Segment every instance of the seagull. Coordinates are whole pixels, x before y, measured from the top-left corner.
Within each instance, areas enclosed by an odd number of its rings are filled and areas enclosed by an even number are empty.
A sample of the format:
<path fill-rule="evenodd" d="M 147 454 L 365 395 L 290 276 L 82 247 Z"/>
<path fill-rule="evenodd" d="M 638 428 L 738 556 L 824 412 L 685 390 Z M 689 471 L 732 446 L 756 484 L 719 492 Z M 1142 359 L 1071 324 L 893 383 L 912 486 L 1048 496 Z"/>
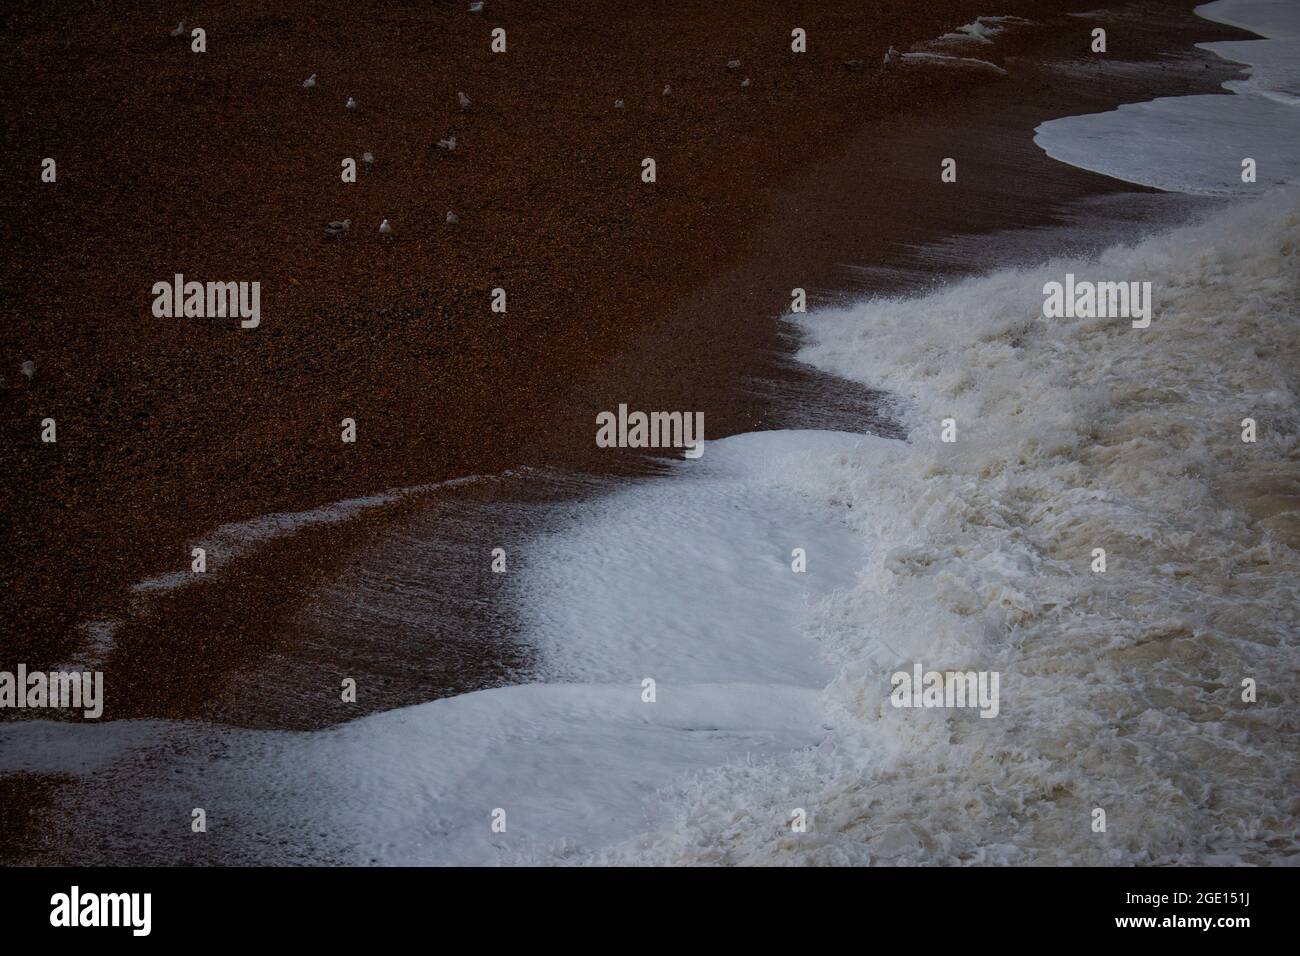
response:
<path fill-rule="evenodd" d="M 345 107 L 349 110 L 354 110 L 357 108 L 357 104 L 353 98 L 349 96 Z"/>
<path fill-rule="evenodd" d="M 741 65 L 741 61 L 738 59 L 734 59 L 727 62 L 727 69 L 733 70 L 738 69 Z"/>
<path fill-rule="evenodd" d="M 315 87 L 317 82 L 315 73 L 313 73 L 302 84 L 304 88 L 310 89 Z"/>
<path fill-rule="evenodd" d="M 624 101 L 621 99 L 616 99 L 614 105 L 615 109 L 624 109 Z"/>
<path fill-rule="evenodd" d="M 469 7 L 469 12 L 474 13 L 480 13 L 483 11 L 484 3 L 480 0 L 476 0 L 476 2 L 472 2 Z"/>
<path fill-rule="evenodd" d="M 346 219 L 342 221 L 331 221 L 325 228 L 325 236 L 331 238 L 339 238 L 349 233 L 351 225 L 351 219 Z"/>
<path fill-rule="evenodd" d="M 456 138 L 452 136 L 438 142 L 437 147 L 444 150 L 453 151 L 456 149 Z"/>
<path fill-rule="evenodd" d="M 373 154 L 369 152 L 364 152 L 362 158 L 364 163 L 371 166 L 374 162 L 374 158 Z"/>
<path fill-rule="evenodd" d="M 462 110 L 468 110 L 471 104 L 469 98 L 462 92 L 458 92 L 457 95 L 458 102 Z"/>
<path fill-rule="evenodd" d="M 35 367 L 34 362 L 30 360 L 26 360 L 21 364 L 20 369 L 21 373 L 29 380 L 33 379 L 35 372 Z"/>
<path fill-rule="evenodd" d="M 446 218 L 446 222 L 449 224 L 455 224 L 459 222 L 458 216 L 452 211 L 448 211 Z"/>
<path fill-rule="evenodd" d="M 888 64 L 900 55 L 898 53 L 892 46 L 890 46 L 884 57 L 883 63 Z"/>
<path fill-rule="evenodd" d="M 387 219 L 385 217 L 382 221 L 379 227 L 380 236 L 390 237 L 392 235 L 393 231 Z"/>
<path fill-rule="evenodd" d="M 743 90 L 749 87 L 751 82 L 749 78 L 745 78 L 740 85 Z"/>
<path fill-rule="evenodd" d="M 169 34 L 173 37 L 178 37 L 183 35 L 185 31 L 185 24 L 182 20 L 175 29 Z"/>
<path fill-rule="evenodd" d="M 665 97 L 671 96 L 672 90 L 670 85 L 665 85 L 662 95 Z"/>

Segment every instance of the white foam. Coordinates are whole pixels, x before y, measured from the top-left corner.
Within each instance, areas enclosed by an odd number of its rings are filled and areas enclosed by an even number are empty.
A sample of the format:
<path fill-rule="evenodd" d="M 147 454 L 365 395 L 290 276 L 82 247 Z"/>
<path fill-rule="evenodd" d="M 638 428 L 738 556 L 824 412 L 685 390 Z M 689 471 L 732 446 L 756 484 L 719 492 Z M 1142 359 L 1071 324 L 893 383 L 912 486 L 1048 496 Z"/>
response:
<path fill-rule="evenodd" d="M 1222 85 L 1227 89 L 1237 93 L 1258 95 L 1292 107 L 1300 103 L 1300 38 L 1226 41 L 1198 44 L 1200 48 L 1206 49 L 1227 60 L 1248 64 L 1249 79 L 1227 81 Z"/>
<path fill-rule="evenodd" d="M 202 538 L 176 550 L 179 555 L 188 556 L 194 548 L 204 548 L 206 569 L 202 574 L 180 569 L 137 581 L 131 589 L 138 604 L 176 589 L 215 579 L 226 568 L 255 550 L 281 537 L 314 527 L 342 523 L 407 498 L 482 480 L 485 476 L 468 476 L 442 482 L 392 489 L 372 495 L 346 499 L 299 512 L 278 512 L 220 526 Z M 103 666 L 114 650 L 121 620 L 84 620 L 78 625 L 84 640 L 64 669 L 94 670 Z"/>
<path fill-rule="evenodd" d="M 425 494 L 437 489 L 480 480 L 484 476 L 468 476 L 443 482 L 393 489 L 375 494 L 346 499 L 299 512 L 278 512 L 220 526 L 201 539 L 186 546 L 181 553 L 187 556 L 192 548 L 204 548 L 207 569 L 202 575 L 188 570 L 169 572 L 142 580 L 131 586 L 134 593 L 141 595 L 169 591 L 208 579 L 250 552 L 276 539 L 305 529 L 349 521 L 367 512 L 384 507 L 411 496 Z"/>
<path fill-rule="evenodd" d="M 674 465 L 675 475 L 591 503 L 585 519 L 527 546 L 527 631 L 553 684 L 494 689 L 380 714 L 320 733 L 263 733 L 192 724 L 0 725 L 0 772 L 35 767 L 82 775 L 60 804 L 87 840 L 166 848 L 176 821 L 207 799 L 225 816 L 209 842 L 267 861 L 422 863 L 569 861 L 726 863 L 1118 863 L 1275 862 L 1297 857 L 1292 784 L 1300 767 L 1292 709 L 1300 531 L 1294 473 L 1300 411 L 1292 367 L 1300 339 L 1300 193 L 1285 189 L 1266 201 L 1128 248 L 963 281 L 921 298 L 880 300 L 808 316 L 806 362 L 901 397 L 909 443 L 817 432 L 773 432 L 709 442 L 704 459 Z M 948 712 L 895 710 L 887 705 L 888 671 L 917 657 L 940 667 L 998 670 L 1002 677 L 1001 715 L 989 721 Z M 1083 279 L 1154 281 L 1156 317 L 1144 332 L 1122 320 L 1042 319 L 1042 285 L 1069 272 Z M 789 572 L 789 550 L 808 540 L 809 575 Z M 810 811 L 811 832 L 792 835 L 785 824 L 795 806 Z M 1260 701 L 1240 701 L 1241 675 L 1261 677 Z M 938 442 L 938 421 L 955 416 L 962 441 Z M 1262 422 L 1257 445 L 1238 440 L 1244 415 Z M 1108 548 L 1109 573 L 1090 573 L 1092 547 Z M 1094 806 L 1108 809 L 1107 834 L 1088 827 Z M 642 678 L 658 680 L 656 704 L 642 703 Z M 489 827 L 495 807 L 507 810 L 506 834 Z"/>
<path fill-rule="evenodd" d="M 666 481 L 615 495 L 530 555 L 536 597 L 554 604 L 533 623 L 558 675 L 609 681 L 499 688 L 377 715 L 322 733 L 262 733 L 191 724 L 8 724 L 0 728 L 0 768 L 81 774 L 81 786 L 60 790 L 59 806 L 80 844 L 173 859 L 177 825 L 195 805 L 221 808 L 205 846 L 224 861 L 431 863 L 566 861 L 710 863 L 1267 863 L 1299 859 L 1292 783 L 1300 770 L 1293 637 L 1300 620 L 1300 498 L 1293 473 L 1300 419 L 1293 368 L 1300 341 L 1300 191 L 1290 190 L 1132 247 L 969 279 L 920 298 L 879 300 L 805 317 L 811 340 L 801 357 L 821 368 L 892 392 L 905 401 L 908 443 L 821 433 L 764 433 L 716 442 Z M 999 717 L 888 707 L 888 672 L 910 660 L 1001 674 Z M 1063 276 L 1155 282 L 1155 318 L 1147 331 L 1120 320 L 1042 319 L 1042 286 Z M 809 538 L 808 605 L 796 590 L 767 603 L 787 548 Z M 590 592 L 555 562 L 582 560 L 610 571 L 627 602 Z M 706 648 L 721 601 L 743 621 Z M 640 677 L 663 673 L 656 704 L 642 703 Z M 810 832 L 792 835 L 785 823 L 796 806 L 810 812 Z M 822 693 L 811 689 L 819 656 L 837 675 Z M 959 422 L 958 444 L 937 441 L 943 417 Z M 1259 442 L 1240 442 L 1240 420 L 1258 419 Z M 1090 572 L 1093 547 L 1109 551 L 1107 574 Z M 1241 701 L 1242 676 L 1259 680 L 1258 702 Z M 1108 811 L 1105 835 L 1088 826 L 1096 806 Z M 720 576 L 698 588 L 680 566 Z M 494 808 L 507 810 L 507 833 L 491 831 Z M 690 676 L 722 669 L 725 682 L 693 682 Z M 785 622 L 769 630 L 751 600 Z M 668 620 L 700 624 L 679 635 Z M 716 587 L 730 561 L 734 583 Z"/>
<path fill-rule="evenodd" d="M 1162 98 L 1143 103 L 1121 105 L 1116 111 L 1052 120 L 1037 127 L 1035 142 L 1054 159 L 1119 179 L 1165 190 L 1208 195 L 1247 194 L 1300 179 L 1300 113 L 1293 107 L 1265 97 L 1205 95 Z M 1248 157 L 1256 161 L 1257 183 L 1242 183 L 1242 160 Z"/>
<path fill-rule="evenodd" d="M 849 585 L 863 560 L 863 543 L 836 514 L 791 492 L 808 484 L 812 464 L 826 457 L 890 445 L 882 439 L 816 431 L 771 431 L 708 442 L 704 458 L 677 464 L 670 479 L 636 486 L 594 502 L 563 533 L 544 536 L 530 543 L 524 556 L 527 575 L 519 596 L 530 644 L 539 650 L 546 679 L 595 682 L 654 679 L 682 681 L 779 683 L 821 688 L 832 675 L 806 635 L 805 609 L 816 597 Z M 792 551 L 805 549 L 809 571 L 792 572 Z"/>
<path fill-rule="evenodd" d="M 842 666 L 824 701 L 835 731 L 820 747 L 748 766 L 721 769 L 679 789 L 676 822 L 596 857 L 606 862 L 1151 864 L 1296 860 L 1293 783 L 1300 761 L 1293 707 L 1300 681 L 1292 662 L 1300 604 L 1300 492 L 1293 473 L 1300 419 L 1293 363 L 1300 345 L 1300 189 L 1230 209 L 1206 223 L 1101 254 L 967 280 L 920 299 L 886 299 L 806 317 L 812 341 L 801 356 L 818 367 L 905 397 L 911 442 L 904 455 L 861 454 L 823 462 L 805 491 L 831 502 L 850 501 L 870 557 L 859 583 L 830 602 L 823 644 Z M 896 710 L 887 704 L 890 671 L 915 658 L 943 668 L 999 671 L 1002 712 L 990 721 L 951 711 Z M 1125 320 L 1044 320 L 1042 286 L 1070 271 L 1081 277 L 1154 281 L 1157 314 L 1149 330 L 1133 330 Z M 810 833 L 777 835 L 793 806 L 810 810 Z M 1251 675 L 1271 689 L 1254 704 L 1241 700 L 1241 679 Z M 939 422 L 950 416 L 959 422 L 959 443 L 939 442 Z M 1240 441 L 1242 417 L 1261 423 L 1256 445 Z M 1091 573 L 1092 548 L 1108 549 L 1108 573 Z M 1107 811 L 1106 834 L 1089 827 L 1095 806 Z"/>
<path fill-rule="evenodd" d="M 900 54 L 894 50 L 885 62 L 901 61 L 906 66 L 928 66 L 949 69 L 973 69 L 978 71 L 995 73 L 999 75 L 1006 75 L 1007 71 L 1001 67 L 983 59 L 926 52 L 909 52 Z"/>
<path fill-rule="evenodd" d="M 1300 6 L 1292 0 L 1218 0 L 1214 2 L 1197 6 L 1194 12 L 1203 18 L 1247 30 L 1269 38 L 1300 36 Z"/>
<path fill-rule="evenodd" d="M 82 788 L 61 794 L 86 862 L 98 848 L 120 844 L 130 860 L 156 862 L 178 858 L 176 820 L 188 820 L 193 805 L 208 809 L 211 842 L 232 861 L 415 865 L 518 863 L 540 854 L 555 859 L 632 836 L 659 822 L 658 787 L 690 771 L 813 744 L 821 734 L 815 690 L 738 684 L 663 686 L 655 704 L 642 703 L 639 683 L 618 686 L 530 685 L 488 690 L 367 717 L 331 731 L 293 734 L 240 730 L 190 723 L 126 721 L 97 725 L 41 721 L 0 724 L 0 772 L 58 773 L 82 777 Z M 491 825 L 496 809 L 505 810 L 505 832 L 494 832 Z"/>
<path fill-rule="evenodd" d="M 850 509 L 811 502 L 798 492 L 826 460 L 896 450 L 900 443 L 830 432 L 774 431 L 710 441 L 702 459 L 678 462 L 670 478 L 633 485 L 582 506 L 582 519 L 535 540 L 514 564 L 528 615 L 525 639 L 541 654 L 543 671 L 554 683 L 492 689 L 368 717 L 322 733 L 268 733 L 192 724 L 113 724 L 96 727 L 41 723 L 0 726 L 1 772 L 26 767 L 77 775 L 100 772 L 67 798 L 67 810 L 111 843 L 122 828 L 139 828 L 132 841 L 153 859 L 168 859 L 169 827 L 186 803 L 220 808 L 231 854 L 278 862 L 334 860 L 399 864 L 483 863 L 566 858 L 630 837 L 665 820 L 659 789 L 689 772 L 815 745 L 825 731 L 818 695 L 831 676 L 815 636 L 825 624 L 823 598 L 852 585 L 865 545 L 844 520 Z M 249 848 L 248 832 L 275 832 L 284 850 Z M 500 806 L 508 814 L 505 834 L 491 830 L 491 813 Z M 806 549 L 806 572 L 792 570 L 792 549 Z M 655 702 L 643 701 L 645 677 L 655 680 Z M 104 755 L 92 765 L 78 756 L 89 748 Z"/>
<path fill-rule="evenodd" d="M 1270 0 L 1225 0 L 1196 8 L 1201 16 L 1253 30 L 1274 39 L 1202 44 L 1217 55 L 1250 65 L 1250 79 L 1224 84 L 1235 95 L 1206 95 L 1167 97 L 1143 103 L 1122 105 L 1114 111 L 1052 120 L 1036 128 L 1035 142 L 1054 159 L 1119 179 L 1165 190 L 1201 194 L 1256 194 L 1269 187 L 1300 180 L 1300 99 L 1295 95 L 1297 80 L 1295 37 L 1300 36 L 1300 4 Z M 1242 182 L 1243 159 L 1256 160 L 1256 182 Z"/>
<path fill-rule="evenodd" d="M 931 44 L 941 46 L 956 46 L 973 44 L 988 45 L 992 43 L 994 38 L 1003 33 L 1012 27 L 1030 25 L 1033 21 L 1014 16 L 979 16 L 976 20 L 942 36 Z"/>
<path fill-rule="evenodd" d="M 81 774 L 81 786 L 60 791 L 59 806 L 84 842 L 166 858 L 190 806 L 221 807 L 209 843 L 226 860 L 412 863 L 558 861 L 729 863 L 1269 863 L 1299 858 L 1292 783 L 1300 770 L 1293 640 L 1300 620 L 1300 493 L 1293 474 L 1300 424 L 1293 359 L 1300 349 L 1300 189 L 1128 247 L 962 281 L 920 298 L 879 300 L 807 316 L 807 362 L 901 397 L 908 443 L 822 433 L 764 433 L 708 443 L 705 459 L 675 465 L 676 475 L 591 505 L 591 518 L 534 545 L 525 590 L 540 602 L 533 632 L 563 684 L 502 688 L 384 713 L 320 733 L 262 733 L 199 725 L 18 723 L 0 726 L 0 768 Z M 998 718 L 889 707 L 887 673 L 910 660 L 1002 675 Z M 1119 320 L 1043 319 L 1042 286 L 1069 272 L 1082 279 L 1153 281 L 1156 317 L 1146 331 Z M 780 576 L 789 549 L 809 539 L 808 602 Z M 569 573 L 579 560 L 620 588 L 621 602 Z M 784 825 L 794 807 L 809 810 L 811 831 L 796 836 Z M 657 704 L 642 704 L 640 678 L 659 675 Z M 958 444 L 937 441 L 943 417 L 958 420 Z M 1240 420 L 1259 421 L 1259 442 L 1240 442 Z M 1108 549 L 1108 573 L 1090 572 L 1093 547 Z M 1258 702 L 1241 701 L 1241 678 L 1259 680 Z M 1107 809 L 1107 833 L 1092 832 L 1090 812 Z M 507 810 L 507 833 L 491 832 L 491 811 Z M 821 659 L 837 676 L 818 693 Z M 719 625 L 722 602 L 740 626 Z"/>

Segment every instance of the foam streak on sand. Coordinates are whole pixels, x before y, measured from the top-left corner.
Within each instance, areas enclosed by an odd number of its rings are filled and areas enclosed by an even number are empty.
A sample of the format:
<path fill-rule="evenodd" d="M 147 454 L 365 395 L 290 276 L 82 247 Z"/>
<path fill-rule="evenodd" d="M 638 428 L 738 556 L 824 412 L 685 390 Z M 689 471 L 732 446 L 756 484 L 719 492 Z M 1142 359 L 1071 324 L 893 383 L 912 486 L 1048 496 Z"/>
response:
<path fill-rule="evenodd" d="M 958 46 L 974 44 L 987 45 L 993 43 L 993 39 L 1011 27 L 1029 25 L 1033 21 L 1013 16 L 979 16 L 976 20 L 942 36 L 930 44 L 934 46 Z"/>
<path fill-rule="evenodd" d="M 251 551 L 277 538 L 309 528 L 349 521 L 367 512 L 390 505 L 407 498 L 470 482 L 483 480 L 485 476 L 474 475 L 436 483 L 393 489 L 376 494 L 333 502 L 308 510 L 296 512 L 277 512 L 223 525 L 189 547 L 203 549 L 209 566 L 207 574 L 212 574 L 244 557 Z M 166 573 L 137 582 L 131 590 L 140 595 L 168 591 L 207 579 L 187 570 Z"/>
<path fill-rule="evenodd" d="M 536 539 L 519 562 L 528 642 L 538 650 L 547 684 L 497 688 L 374 715 L 325 732 L 293 734 L 237 730 L 201 724 L 118 722 L 100 729 L 35 722 L 0 727 L 0 773 L 18 770 L 85 775 L 80 789 L 64 794 L 65 808 L 100 807 L 85 834 L 90 846 L 133 846 L 131 862 L 160 862 L 177 858 L 170 823 L 198 800 L 222 807 L 226 822 L 201 849 L 222 862 L 481 863 L 568 858 L 629 837 L 663 820 L 656 789 L 688 772 L 816 744 L 824 731 L 816 697 L 831 675 L 812 640 L 821 596 L 851 585 L 863 544 L 836 512 L 807 501 L 793 490 L 812 478 L 809 469 L 823 458 L 898 444 L 864 436 L 810 431 L 764 433 L 711 441 L 705 459 L 679 462 L 670 480 L 632 484 L 584 506 L 577 520 Z M 282 836 L 274 845 L 249 844 L 247 833 L 269 830 Z M 789 562 L 796 546 L 808 550 L 808 572 L 796 573 Z M 507 831 L 495 834 L 488 825 L 494 808 L 506 810 Z M 80 756 L 87 749 L 111 755 L 94 764 Z M 656 681 L 654 702 L 644 700 L 646 677 Z"/>

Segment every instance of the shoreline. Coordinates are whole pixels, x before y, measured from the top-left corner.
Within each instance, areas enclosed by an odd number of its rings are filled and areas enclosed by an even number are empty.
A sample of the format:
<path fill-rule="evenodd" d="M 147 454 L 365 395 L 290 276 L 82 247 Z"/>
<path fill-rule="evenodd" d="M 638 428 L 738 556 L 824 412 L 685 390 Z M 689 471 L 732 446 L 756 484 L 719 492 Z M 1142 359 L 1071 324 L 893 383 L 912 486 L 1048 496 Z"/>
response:
<path fill-rule="evenodd" d="M 939 197 L 894 217 L 883 231 L 863 235 L 865 210 L 874 210 L 902 187 L 933 178 L 919 171 L 879 179 L 851 202 L 836 202 L 859 163 L 853 147 L 881 130 L 848 138 L 842 151 L 802 174 L 794 190 L 769 197 L 774 207 L 746 237 L 746 260 L 700 286 L 632 342 L 615 351 L 620 367 L 649 370 L 638 382 L 640 407 L 720 407 L 710 422 L 722 420 L 726 434 L 770 426 L 768 405 L 758 398 L 734 396 L 734 388 L 768 362 L 767 373 L 781 367 L 783 329 L 754 329 L 754 311 L 777 314 L 791 282 L 776 265 L 788 259 L 791 246 L 800 248 L 812 302 L 833 299 L 845 288 L 841 256 L 854 249 L 866 261 L 876 261 L 869 253 L 891 250 L 897 263 L 899 251 L 922 234 L 939 233 L 971 215 L 945 210 Z M 165 670 L 171 675 L 165 689 L 180 700 L 176 709 L 159 709 L 159 699 L 141 695 L 113 716 L 204 717 L 204 688 L 219 688 L 226 660 L 202 650 L 200 631 L 213 625 L 242 654 L 255 654 L 269 642 L 284 640 L 285 610 L 308 582 L 322 579 L 363 541 L 381 533 L 385 520 L 310 530 L 274 544 L 224 580 L 177 593 L 151 623 L 132 620 L 121 635 L 114 665 L 119 680 L 144 687 L 143 677 Z M 514 445 L 527 461 L 586 465 L 592 458 L 585 429 L 563 427 L 560 434 Z M 1053 219 L 1050 211 L 1036 218 L 1025 213 L 1037 199 L 1026 194 L 1008 208 L 1007 197 L 994 188 L 981 193 L 977 186 L 974 201 L 982 229 L 1028 227 Z M 714 326 L 722 331 L 705 359 L 682 354 L 679 365 L 663 361 L 663 345 L 698 327 L 698 314 L 725 301 L 733 313 Z M 583 422 L 627 392 L 623 377 L 597 382 L 576 368 L 566 386 L 579 397 L 564 418 Z M 1147 191 L 1065 168 L 1036 186 L 1059 203 L 1092 194 Z M 903 118 L 882 123 L 898 144 L 882 165 L 916 156 L 945 138 L 941 133 L 928 141 Z M 160 661 L 159 637 L 176 634 L 179 624 L 182 644 L 169 664 Z M 932 108 L 929 117 L 947 116 L 949 136 L 965 102 Z M 492 447 L 482 460 L 516 466 L 521 461 Z M 1026 101 L 1002 117 L 1009 123 L 1040 106 Z M 621 461 L 611 471 L 654 469 L 653 462 Z M 330 500 L 378 490 L 375 486 L 347 486 L 348 492 Z M 1118 93 L 1089 91 L 1089 98 L 1109 103 Z M 209 531 L 215 522 L 177 540 L 190 540 Z M 112 596 L 99 599 L 108 610 L 121 609 Z M 1207 25 L 1198 33 L 1211 37 L 1227 34 Z M 802 212 L 806 215 L 792 237 L 789 224 Z M 265 566 L 277 568 L 274 582 L 263 580 Z M 840 215 L 806 216 L 808 207 Z M 43 647 L 61 646 L 47 634 Z M 1078 99 L 1061 95 L 1062 108 Z M 1031 139 L 1032 124 L 1021 132 Z M 389 517 L 401 520 L 401 508 Z"/>
<path fill-rule="evenodd" d="M 965 0 L 919 14 L 900 1 L 866 24 L 844 3 L 810 9 L 804 25 L 819 40 L 799 58 L 771 30 L 766 4 L 741 14 L 615 2 L 595 24 L 587 12 L 518 11 L 501 2 L 483 18 L 441 9 L 386 14 L 342 2 L 314 6 L 312 22 L 264 15 L 249 1 L 212 10 L 207 55 L 188 54 L 147 11 L 70 12 L 53 38 L 35 11 L 15 13 L 7 75 L 29 77 L 10 122 L 11 160 L 54 153 L 62 159 L 60 182 L 49 187 L 15 166 L 4 207 L 13 228 L 4 285 L 23 307 L 0 335 L 0 350 L 16 367 L 6 377 L 3 455 L 15 520 L 4 583 L 24 621 L 10 647 L 33 664 L 71 652 L 78 618 L 123 616 L 123 591 L 133 582 L 185 565 L 165 553 L 221 524 L 373 492 L 559 458 L 570 390 L 690 290 L 741 258 L 770 193 L 863 120 L 946 94 L 920 75 L 892 95 L 875 72 L 843 70 L 841 61 L 910 36 L 920 41 L 979 9 Z M 154 282 L 179 271 L 197 280 L 261 280 L 263 325 L 251 333 L 194 320 L 152 320 L 146 295 Z M 354 186 L 339 183 L 337 157 L 373 150 L 377 162 Z M 660 182 L 640 189 L 642 143 L 660 154 Z M 323 223 L 347 217 L 359 224 L 351 241 L 322 239 Z M 758 84 L 745 95 L 724 63 L 740 55 Z M 502 24 L 516 35 L 507 54 L 489 53 L 487 32 Z M 33 425 L 48 415 L 60 423 L 58 447 L 42 446 Z M 725 401 L 736 431 L 752 425 L 757 411 Z M 346 416 L 359 421 L 358 443 L 343 447 L 336 424 Z M 509 290 L 508 314 L 489 312 L 491 288 Z M 369 225 L 391 217 L 396 239 L 382 245 Z M 38 370 L 30 385 L 17 380 L 16 364 L 30 357 Z M 655 358 L 671 364 L 682 348 L 660 338 Z M 598 40 L 643 37 L 627 56 Z M 446 134 L 460 137 L 455 154 L 432 148 Z M 454 106 L 460 88 L 472 87 L 470 111 Z M 329 63 L 314 91 L 300 83 Z M 355 93 L 362 108 L 349 115 L 341 100 Z M 449 207 L 462 218 L 454 229 L 442 222 Z M 675 94 L 659 96 L 666 74 Z"/>
<path fill-rule="evenodd" d="M 1150 191 L 1056 163 L 1032 145 L 1032 127 L 1052 114 L 1108 108 L 1131 94 L 1119 88 L 1050 91 L 1051 75 L 1025 66 L 1034 54 L 1049 60 L 1072 40 L 1041 24 L 1001 36 L 990 54 L 1017 64 L 1017 75 L 992 81 L 955 79 L 960 96 L 943 105 L 920 98 L 913 109 L 862 127 L 781 189 L 764 188 L 756 225 L 738 236 L 745 246 L 739 262 L 700 284 L 613 347 L 606 361 L 570 370 L 559 401 L 526 411 L 510 426 L 517 430 L 545 416 L 551 424 L 505 448 L 487 430 L 480 457 L 442 466 L 405 457 L 408 470 L 366 467 L 375 450 L 363 440 L 345 451 L 366 456 L 329 497 L 298 492 L 241 505 L 194 525 L 204 506 L 191 512 L 183 533 L 164 542 L 187 564 L 188 545 L 222 524 L 277 511 L 297 511 L 395 486 L 413 485 L 526 465 L 555 466 L 599 474 L 652 473 L 660 466 L 640 454 L 598 454 L 584 425 L 599 411 L 633 399 L 639 407 L 705 409 L 709 436 L 774 427 L 772 398 L 746 386 L 755 379 L 799 389 L 809 374 L 790 365 L 790 331 L 774 318 L 788 306 L 791 286 L 807 287 L 811 307 L 854 294 L 846 264 L 900 262 L 908 249 L 943 236 L 1051 223 L 1058 205 L 1094 192 Z M 31 626 L 17 630 L 8 646 L 31 667 L 78 656 L 76 624 L 95 619 L 123 620 L 110 666 L 117 674 L 110 717 L 189 717 L 210 713 L 207 703 L 233 665 L 293 639 L 298 595 L 417 502 L 383 510 L 367 521 L 306 530 L 270 545 L 219 578 L 164 595 L 145 615 L 132 610 L 130 585 L 167 571 L 149 557 L 158 535 L 182 531 L 164 519 L 139 528 L 139 511 L 131 500 L 125 517 L 136 522 L 129 533 L 95 529 L 85 542 L 72 542 L 14 568 L 16 603 Z M 952 93 L 954 78 L 909 69 L 907 76 L 868 75 L 878 88 L 876 109 L 886 109 L 931 82 Z M 931 184 L 939 158 L 952 150 L 961 142 L 960 202 Z M 78 617 L 60 631 L 25 599 L 30 590 Z M 17 539 L 36 533 L 28 526 L 71 504 L 51 496 L 32 512 L 21 512 Z M 122 541 L 110 566 L 80 555 L 78 544 L 97 546 L 105 540 Z M 112 497 L 140 476 L 131 469 L 115 472 L 94 494 Z M 300 469 L 323 455 L 337 468 L 338 451 L 320 441 L 309 448 Z M 1199 20 L 1182 28 L 1199 39 L 1234 32 Z M 1158 45 L 1162 29 L 1130 30 L 1130 41 Z M 1023 164 L 1038 167 L 1022 190 L 1007 187 Z M 86 588 L 85 573 L 102 580 L 104 589 Z M 1220 71 L 1207 70 L 1206 87 L 1217 86 Z M 708 336 L 700 338 L 700 315 L 709 315 Z M 49 478 L 38 470 L 16 472 L 28 479 Z M 1017 137 L 1019 149 L 1004 148 L 1003 137 Z M 1190 85 L 1177 78 L 1169 84 L 1176 92 Z M 898 194 L 909 194 L 910 204 L 899 210 Z M 47 489 L 30 484 L 28 500 Z M 58 583 L 82 596 L 70 600 Z M 320 245 L 334 256 L 339 244 Z M 876 160 L 864 171 L 862 156 Z"/>

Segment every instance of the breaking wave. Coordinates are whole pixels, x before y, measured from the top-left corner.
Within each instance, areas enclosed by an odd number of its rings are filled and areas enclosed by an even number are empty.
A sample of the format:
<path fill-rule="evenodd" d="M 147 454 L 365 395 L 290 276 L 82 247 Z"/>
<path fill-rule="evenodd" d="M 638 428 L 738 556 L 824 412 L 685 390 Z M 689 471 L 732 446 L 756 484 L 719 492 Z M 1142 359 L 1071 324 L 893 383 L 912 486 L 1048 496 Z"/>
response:
<path fill-rule="evenodd" d="M 803 359 L 822 369 L 895 393 L 910 433 L 894 454 L 839 452 L 816 461 L 817 480 L 800 489 L 842 513 L 864 538 L 869 558 L 856 584 L 821 603 L 817 634 L 839 673 L 821 697 L 833 733 L 820 746 L 765 762 L 719 768 L 676 789 L 676 823 L 600 856 L 601 860 L 676 863 L 1262 863 L 1300 860 L 1294 823 L 1300 804 L 1300 722 L 1294 709 L 1300 526 L 1300 419 L 1294 357 L 1300 344 L 1300 191 L 1294 189 L 1133 246 L 965 281 L 919 299 L 883 299 L 807 317 Z M 940 668 L 1001 672 L 1001 714 L 995 719 L 889 707 L 887 674 L 916 658 Z M 1042 286 L 1069 271 L 1088 278 L 1154 280 L 1157 317 L 1146 331 L 1114 319 L 1043 319 Z M 793 834 L 786 823 L 795 807 L 809 810 L 810 832 Z M 939 441 L 939 422 L 957 421 L 959 442 Z M 1258 442 L 1242 442 L 1242 419 L 1258 421 Z M 1107 551 L 1107 572 L 1092 572 L 1093 548 Z M 1107 811 L 1107 831 L 1092 832 L 1093 808 Z M 1258 701 L 1243 701 L 1245 679 L 1258 683 Z"/>

